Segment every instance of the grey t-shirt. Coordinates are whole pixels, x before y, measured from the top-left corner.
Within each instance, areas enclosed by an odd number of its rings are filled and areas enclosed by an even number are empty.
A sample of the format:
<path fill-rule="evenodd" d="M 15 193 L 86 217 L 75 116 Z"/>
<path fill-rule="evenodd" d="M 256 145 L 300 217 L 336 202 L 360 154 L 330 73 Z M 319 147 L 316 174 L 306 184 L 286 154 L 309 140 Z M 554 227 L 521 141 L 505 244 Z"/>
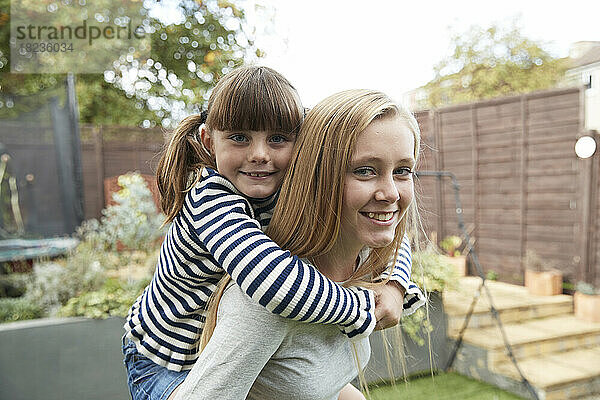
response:
<path fill-rule="evenodd" d="M 222 399 L 227 400 L 253 399 L 268 400 L 336 400 L 341 389 L 358 375 L 356 355 L 361 368 L 365 368 L 370 356 L 370 348 L 368 338 L 351 341 L 335 326 L 303 323 L 284 318 L 271 313 L 244 294 L 237 285 L 230 284 L 224 293 L 219 306 L 217 324 L 212 337 L 177 393 L 176 400 Z"/>

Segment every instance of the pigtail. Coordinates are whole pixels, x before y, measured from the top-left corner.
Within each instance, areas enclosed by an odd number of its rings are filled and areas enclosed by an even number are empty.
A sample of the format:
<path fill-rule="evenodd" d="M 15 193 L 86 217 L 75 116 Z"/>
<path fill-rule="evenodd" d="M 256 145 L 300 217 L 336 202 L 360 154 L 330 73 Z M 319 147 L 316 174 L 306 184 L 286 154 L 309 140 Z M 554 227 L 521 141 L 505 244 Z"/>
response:
<path fill-rule="evenodd" d="M 161 197 L 160 206 L 166 217 L 164 224 L 171 222 L 182 208 L 186 193 L 200 179 L 200 169 L 205 166 L 215 168 L 214 161 L 208 152 L 201 144 L 199 128 L 205 123 L 207 115 L 206 110 L 200 114 L 190 116 L 181 121 L 173 133 L 168 144 L 161 154 L 156 173 L 157 184 Z"/>

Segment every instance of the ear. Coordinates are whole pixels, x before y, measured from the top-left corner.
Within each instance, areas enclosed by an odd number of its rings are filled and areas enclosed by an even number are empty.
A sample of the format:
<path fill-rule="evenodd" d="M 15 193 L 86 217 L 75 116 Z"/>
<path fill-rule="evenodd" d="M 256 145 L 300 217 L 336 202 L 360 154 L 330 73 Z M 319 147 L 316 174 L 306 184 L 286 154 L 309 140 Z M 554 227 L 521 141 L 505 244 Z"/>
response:
<path fill-rule="evenodd" d="M 200 132 L 200 136 L 201 142 L 203 146 L 208 153 L 212 155 L 214 154 L 214 144 L 212 138 L 210 134 L 205 127 L 206 126 L 202 126 Z"/>

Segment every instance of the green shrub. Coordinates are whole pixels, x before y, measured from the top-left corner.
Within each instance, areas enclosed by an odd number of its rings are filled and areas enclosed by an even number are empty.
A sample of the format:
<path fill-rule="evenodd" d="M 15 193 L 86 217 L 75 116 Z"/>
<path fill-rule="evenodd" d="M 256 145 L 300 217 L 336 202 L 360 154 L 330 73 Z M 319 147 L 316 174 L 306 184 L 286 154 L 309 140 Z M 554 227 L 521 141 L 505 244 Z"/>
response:
<path fill-rule="evenodd" d="M 83 316 L 93 318 L 107 318 L 111 316 L 117 316 L 126 317 L 131 306 L 142 292 L 149 282 L 149 280 L 139 281 L 135 283 L 131 284 L 115 279 L 107 279 L 103 286 L 99 290 L 84 293 L 77 297 L 71 298 L 59 312 L 59 316 Z"/>
<path fill-rule="evenodd" d="M 159 244 L 156 240 L 163 236 L 161 226 L 164 216 L 157 211 L 151 193 L 142 177 L 135 172 L 118 177 L 118 182 L 122 189 L 112 196 L 116 203 L 102 210 L 102 219 L 85 221 L 77 231 L 82 242 L 63 260 L 35 264 L 31 280 L 28 285 L 25 296 L 29 301 L 37 305 L 49 315 L 53 315 L 64 306 L 69 304 L 65 311 L 71 315 L 83 315 L 96 318 L 111 315 L 124 315 L 139 293 L 134 296 L 133 292 L 140 291 L 129 274 L 133 266 L 136 270 L 136 276 L 146 278 L 146 268 L 150 272 L 156 262 L 155 250 Z M 112 279 L 107 280 L 108 271 L 112 277 L 119 277 L 129 283 L 121 284 Z M 127 251 L 117 252 L 119 246 Z M 152 267 L 145 268 L 151 261 Z"/>
<path fill-rule="evenodd" d="M 441 292 L 447 288 L 452 289 L 456 288 L 458 281 L 458 276 L 456 271 L 452 265 L 446 261 L 443 256 L 436 251 L 434 247 L 430 246 L 423 250 L 414 252 L 412 256 L 412 281 L 424 290 Z"/>
<path fill-rule="evenodd" d="M 43 317 L 43 309 L 33 302 L 25 298 L 0 298 L 0 322 L 9 322 L 39 318 Z"/>
<path fill-rule="evenodd" d="M 488 270 L 486 274 L 486 278 L 487 280 L 496 281 L 498 278 L 498 274 L 496 271 L 492 270 Z"/>
<path fill-rule="evenodd" d="M 412 281 L 422 289 L 427 296 L 427 292 L 441 292 L 446 289 L 453 289 L 457 287 L 458 281 L 458 276 L 453 266 L 445 260 L 445 259 L 433 246 L 429 246 L 425 250 L 414 252 L 412 256 Z M 425 307 L 422 307 L 412 314 L 402 318 L 401 323 L 402 330 L 416 343 L 421 346 L 424 344 L 424 337 L 434 329 L 428 320 Z"/>
<path fill-rule="evenodd" d="M 64 260 L 59 261 L 35 264 L 30 282 L 24 297 L 44 310 L 51 316 L 71 298 L 85 291 L 94 290 L 101 286 L 105 278 L 104 269 L 98 260 L 94 259 L 91 254 L 83 254 L 76 251 L 72 256 Z"/>
<path fill-rule="evenodd" d="M 7 274 L 0 274 L 0 298 L 11 297 L 13 298 L 22 296 L 25 292 L 27 283 L 29 279 L 29 274 L 23 273 L 11 273 Z"/>
<path fill-rule="evenodd" d="M 94 219 L 85 221 L 79 229 L 78 233 L 84 241 L 99 249 L 116 251 L 119 246 L 129 250 L 145 250 L 165 234 L 161 226 L 165 216 L 158 212 L 154 203 L 151 192 L 139 173 L 129 173 L 118 177 L 118 184 L 123 188 L 112 195 L 116 203 L 104 209 L 100 221 Z"/>
<path fill-rule="evenodd" d="M 11 285 L 0 282 L 0 295 L 10 290 L 10 294 L 19 295 L 25 290 L 24 295 L 2 307 L 3 321 L 10 321 L 56 315 L 69 316 L 85 316 L 95 318 L 103 318 L 114 315 L 126 316 L 130 307 L 150 280 L 158 257 L 159 240 L 165 232 L 160 228 L 164 216 L 157 211 L 151 193 L 142 177 L 136 173 L 119 176 L 118 182 L 122 189 L 112 196 L 116 203 L 102 210 L 102 219 L 85 221 L 77 231 L 82 242 L 64 258 L 35 264 L 32 273 L 26 278 L 6 278 L 7 282 L 17 282 Z M 20 286 L 20 293 L 15 291 Z"/>
<path fill-rule="evenodd" d="M 448 256 L 452 257 L 456 257 L 461 255 L 460 248 L 462 244 L 462 240 L 460 237 L 452 235 L 454 236 L 448 236 L 443 239 L 440 243 L 440 247 Z"/>
<path fill-rule="evenodd" d="M 402 318 L 401 323 L 402 331 L 408 335 L 413 341 L 420 346 L 423 346 L 425 342 L 424 338 L 425 338 L 427 334 L 433 331 L 433 327 L 427 318 L 426 311 L 424 307 L 417 309 L 413 314 Z"/>

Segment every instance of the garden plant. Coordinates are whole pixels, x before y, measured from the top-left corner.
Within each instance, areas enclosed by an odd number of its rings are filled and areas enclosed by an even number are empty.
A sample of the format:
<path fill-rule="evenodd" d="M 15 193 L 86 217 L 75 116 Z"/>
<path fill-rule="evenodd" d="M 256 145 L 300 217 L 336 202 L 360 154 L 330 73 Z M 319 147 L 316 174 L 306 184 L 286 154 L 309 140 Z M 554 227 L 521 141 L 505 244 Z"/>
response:
<path fill-rule="evenodd" d="M 8 274 L 4 280 L 12 282 L 11 292 L 20 296 L 0 298 L 0 322 L 6 322 L 45 317 L 70 316 L 85 316 L 95 318 L 104 318 L 112 316 L 126 316 L 129 308 L 151 278 L 164 231 L 161 227 L 163 216 L 156 208 L 151 193 L 142 177 L 137 173 L 130 173 L 119 177 L 120 190 L 113 195 L 114 204 L 104 209 L 99 220 L 88 220 L 81 225 L 76 234 L 80 241 L 77 247 L 65 257 L 51 260 L 40 260 L 34 263 L 33 272 L 26 274 Z"/>

